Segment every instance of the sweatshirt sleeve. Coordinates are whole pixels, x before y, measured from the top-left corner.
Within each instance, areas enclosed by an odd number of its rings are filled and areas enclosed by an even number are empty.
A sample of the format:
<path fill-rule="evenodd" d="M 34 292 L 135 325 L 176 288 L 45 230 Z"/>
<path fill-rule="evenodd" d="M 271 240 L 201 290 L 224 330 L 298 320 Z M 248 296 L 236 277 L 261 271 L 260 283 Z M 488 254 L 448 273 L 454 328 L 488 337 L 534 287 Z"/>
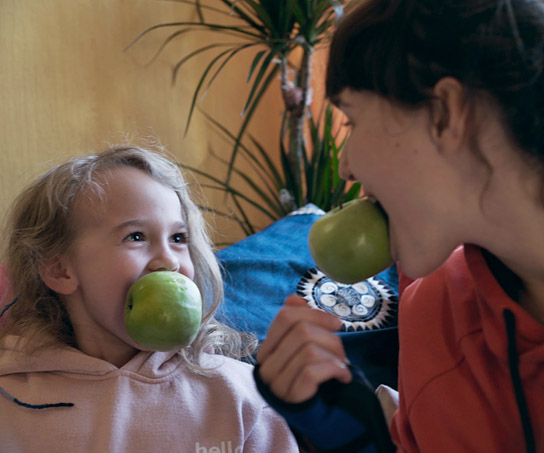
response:
<path fill-rule="evenodd" d="M 254 426 L 244 444 L 244 451 L 251 452 L 271 452 L 294 453 L 299 452 L 299 448 L 296 439 L 283 418 L 278 415 L 271 407 L 266 405 L 262 408 L 258 421 Z"/>
<path fill-rule="evenodd" d="M 364 453 L 389 452 L 394 450 L 379 401 L 363 374 L 355 368 L 351 368 L 354 378 L 348 385 L 335 380 L 322 384 L 314 397 L 307 401 L 296 404 L 287 403 L 275 396 L 261 379 L 259 373 L 259 365 L 254 368 L 255 381 L 260 392 L 268 403 L 285 418 L 299 442 L 303 450 L 313 452 L 359 452 Z"/>

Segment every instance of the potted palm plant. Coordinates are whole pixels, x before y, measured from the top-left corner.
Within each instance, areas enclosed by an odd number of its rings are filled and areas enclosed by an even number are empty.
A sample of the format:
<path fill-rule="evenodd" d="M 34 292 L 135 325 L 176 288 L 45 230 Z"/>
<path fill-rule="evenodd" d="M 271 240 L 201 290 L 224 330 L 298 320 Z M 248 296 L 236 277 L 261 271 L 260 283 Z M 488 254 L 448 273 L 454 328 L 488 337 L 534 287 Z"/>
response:
<path fill-rule="evenodd" d="M 222 126 L 220 119 L 212 117 L 203 112 L 213 126 L 230 140 L 232 146 L 226 158 L 218 157 L 225 164 L 225 173 L 219 176 L 194 168 L 190 168 L 203 179 L 203 185 L 218 188 L 228 194 L 235 206 L 237 220 L 247 236 L 257 231 L 243 207 L 248 204 L 263 212 L 273 221 L 285 215 L 293 209 L 312 203 L 325 210 L 359 196 L 360 188 L 358 184 L 349 186 L 338 175 L 338 161 L 343 142 L 339 140 L 335 128 L 333 107 L 329 105 L 315 119 L 311 107 L 311 75 L 312 61 L 316 48 L 326 44 L 335 22 L 343 15 L 346 0 L 217 0 L 206 3 L 200 0 L 177 0 L 195 7 L 197 20 L 157 24 L 143 31 L 129 46 L 133 46 L 156 30 L 166 28 L 172 30 L 156 53 L 161 52 L 169 43 L 183 35 L 198 30 L 204 30 L 217 34 L 217 41 L 200 47 L 181 58 L 173 68 L 172 77 L 174 83 L 182 67 L 199 54 L 212 54 L 204 68 L 194 91 L 186 125 L 188 130 L 202 92 L 208 89 L 234 57 L 242 52 L 252 52 L 251 62 L 247 70 L 247 78 L 250 88 L 243 110 L 243 119 L 238 130 L 234 134 Z M 247 130 L 249 124 L 264 95 L 279 77 L 284 109 L 283 121 L 280 131 L 280 165 L 275 165 L 272 152 L 264 148 Z M 235 174 L 249 184 L 250 192 L 237 190 L 231 181 Z M 241 155 L 252 165 L 252 172 L 242 171 L 236 166 Z M 236 43 L 225 42 L 224 35 L 237 37 Z"/>

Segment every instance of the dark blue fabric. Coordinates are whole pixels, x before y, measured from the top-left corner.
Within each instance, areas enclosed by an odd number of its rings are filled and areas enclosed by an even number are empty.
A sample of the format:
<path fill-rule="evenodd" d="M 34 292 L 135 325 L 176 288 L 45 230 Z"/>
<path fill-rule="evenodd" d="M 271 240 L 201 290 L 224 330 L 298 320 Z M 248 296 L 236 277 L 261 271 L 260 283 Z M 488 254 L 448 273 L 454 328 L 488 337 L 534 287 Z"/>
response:
<path fill-rule="evenodd" d="M 217 252 L 216 255 L 223 269 L 225 300 L 216 317 L 222 321 L 240 330 L 254 332 L 260 341 L 264 339 L 270 324 L 283 305 L 285 299 L 288 295 L 296 293 L 297 284 L 309 269 L 315 267 L 315 263 L 310 254 L 307 241 L 309 230 L 321 214 L 297 214 L 285 217 L 275 222 L 265 229 L 231 246 Z M 377 330 L 348 333 L 341 333 L 348 356 L 353 363 L 363 369 L 372 384 L 386 383 L 395 389 L 397 385 L 396 377 L 398 346 L 397 328 L 388 328 Z M 398 276 L 395 265 L 377 275 L 390 285 L 398 296 Z"/>
<path fill-rule="evenodd" d="M 257 364 L 253 372 L 257 388 L 265 400 L 280 414 L 284 417 L 302 446 L 321 452 L 344 452 L 348 453 L 393 452 L 394 448 L 379 400 L 362 371 L 350 366 L 353 378 L 349 384 L 343 384 L 336 380 L 331 380 L 320 385 L 317 394 L 308 400 L 300 403 L 288 403 L 275 396 L 260 377 L 260 366 Z"/>
<path fill-rule="evenodd" d="M 316 448 L 327 450 L 340 447 L 350 442 L 364 434 L 366 429 L 361 422 L 339 407 L 334 405 L 330 406 L 325 403 L 322 398 L 318 398 L 304 411 L 280 412 L 287 422 L 291 426 L 297 430 L 306 434 L 310 431 L 312 436 L 309 439 Z M 325 425 L 328 429 L 322 429 Z"/>
<path fill-rule="evenodd" d="M 389 327 L 389 328 L 359 332 L 339 332 L 338 334 L 341 338 L 347 355 L 351 363 L 363 370 L 368 380 L 375 389 L 382 383 L 396 389 L 398 385 L 398 355 L 399 347 L 397 327 Z"/>
<path fill-rule="evenodd" d="M 234 326 L 255 332 L 259 340 L 263 340 L 270 324 L 288 295 L 295 294 L 298 282 L 308 269 L 315 265 L 308 248 L 307 239 L 310 228 L 319 215 L 304 214 L 285 217 L 274 223 L 267 228 L 231 246 L 217 252 L 217 256 L 224 269 L 225 300 L 218 317 Z"/>

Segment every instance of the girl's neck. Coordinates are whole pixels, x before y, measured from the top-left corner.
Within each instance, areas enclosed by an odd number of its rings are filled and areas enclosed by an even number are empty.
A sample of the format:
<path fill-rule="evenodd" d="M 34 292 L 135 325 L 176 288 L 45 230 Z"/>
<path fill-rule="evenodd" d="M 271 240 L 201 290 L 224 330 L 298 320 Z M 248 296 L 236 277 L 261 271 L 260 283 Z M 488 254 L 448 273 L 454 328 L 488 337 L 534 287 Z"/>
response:
<path fill-rule="evenodd" d="M 88 355 L 108 362 L 119 368 L 123 367 L 127 363 L 138 353 L 138 350 L 114 337 L 108 338 L 98 335 L 94 335 L 94 332 L 84 332 L 87 334 L 82 334 L 83 329 L 80 327 L 76 333 L 77 348 L 84 353 Z M 77 333 L 79 329 L 80 334 Z"/>

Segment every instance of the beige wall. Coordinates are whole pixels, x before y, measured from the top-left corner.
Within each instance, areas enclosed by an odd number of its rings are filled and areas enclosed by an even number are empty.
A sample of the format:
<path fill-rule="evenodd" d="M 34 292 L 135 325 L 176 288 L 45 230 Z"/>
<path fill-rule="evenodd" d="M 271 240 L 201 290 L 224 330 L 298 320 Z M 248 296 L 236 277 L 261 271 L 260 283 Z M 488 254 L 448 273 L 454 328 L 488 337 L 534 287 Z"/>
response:
<path fill-rule="evenodd" d="M 13 198 L 28 181 L 51 164 L 69 156 L 103 148 L 107 142 L 118 141 L 127 134 L 137 137 L 156 136 L 180 161 L 209 171 L 217 165 L 207 152 L 212 149 L 219 153 L 229 148 L 212 133 L 200 114 L 196 115 L 188 135 L 184 138 L 184 128 L 191 96 L 206 59 L 195 60 L 181 73 L 177 85 L 171 86 L 171 69 L 179 58 L 212 38 L 208 35 L 188 35 L 172 44 L 150 68 L 143 66 L 167 35 L 165 30 L 155 33 L 127 52 L 122 51 L 142 30 L 159 23 L 191 19 L 193 12 L 190 7 L 172 1 L 142 0 L 0 0 L 0 134 L 2 147 L 0 154 L 0 212 L 4 213 Z M 235 60 L 229 71 L 221 76 L 202 104 L 206 111 L 223 120 L 234 131 L 240 122 L 239 114 L 246 91 L 245 79 L 249 56 Z M 277 159 L 277 131 L 279 127 L 281 107 L 278 90 L 273 90 L 252 126 L 252 132 L 273 150 Z M 244 236 L 235 225 L 217 218 L 215 239 L 220 242 L 239 239 Z M 212 206 L 223 208 L 223 194 L 207 191 L 206 195 Z M 257 223 L 264 226 L 268 220 L 255 214 Z"/>

